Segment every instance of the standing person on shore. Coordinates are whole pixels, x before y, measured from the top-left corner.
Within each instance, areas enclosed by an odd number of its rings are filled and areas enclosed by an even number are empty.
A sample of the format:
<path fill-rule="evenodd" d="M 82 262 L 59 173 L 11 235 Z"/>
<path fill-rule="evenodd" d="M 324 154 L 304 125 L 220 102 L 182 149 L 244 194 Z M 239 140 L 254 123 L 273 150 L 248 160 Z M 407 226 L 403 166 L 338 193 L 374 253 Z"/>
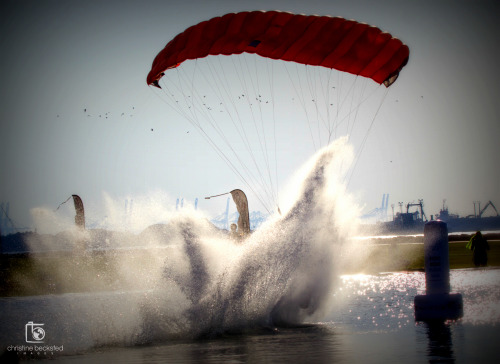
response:
<path fill-rule="evenodd" d="M 465 247 L 473 251 L 473 262 L 476 267 L 483 266 L 487 266 L 487 250 L 489 250 L 489 245 L 486 239 L 485 239 L 480 231 L 477 231 L 471 238 Z"/>

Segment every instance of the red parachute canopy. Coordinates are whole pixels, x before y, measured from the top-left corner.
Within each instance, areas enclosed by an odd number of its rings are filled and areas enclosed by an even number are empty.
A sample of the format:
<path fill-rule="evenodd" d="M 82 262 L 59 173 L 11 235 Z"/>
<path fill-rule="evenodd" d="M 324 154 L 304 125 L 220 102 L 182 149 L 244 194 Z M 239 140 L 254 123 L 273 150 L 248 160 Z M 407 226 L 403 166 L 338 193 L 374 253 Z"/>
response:
<path fill-rule="evenodd" d="M 369 78 L 380 84 L 384 83 L 388 87 L 395 81 L 401 69 L 406 65 L 409 55 L 409 48 L 399 40 L 373 26 L 338 17 L 297 15 L 285 12 L 273 11 L 254 11 L 227 14 L 221 17 L 216 17 L 190 27 L 172 39 L 156 57 L 147 78 L 147 84 L 158 86 L 158 82 L 167 69 L 176 67 L 186 60 L 201 58 L 210 55 L 226 55 L 246 53 L 254 53 L 264 57 L 330 68 Z"/>

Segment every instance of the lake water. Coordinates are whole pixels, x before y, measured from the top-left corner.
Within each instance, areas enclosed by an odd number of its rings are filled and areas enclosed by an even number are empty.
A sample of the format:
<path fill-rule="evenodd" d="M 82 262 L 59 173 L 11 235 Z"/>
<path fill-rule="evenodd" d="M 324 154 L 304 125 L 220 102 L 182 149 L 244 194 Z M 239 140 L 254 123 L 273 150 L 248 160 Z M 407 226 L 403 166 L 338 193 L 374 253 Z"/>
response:
<path fill-rule="evenodd" d="M 75 363 L 107 362 L 112 363 L 370 363 L 421 363 L 425 362 L 498 363 L 500 358 L 500 269 L 477 269 L 455 270 L 451 272 L 452 291 L 462 293 L 464 303 L 464 317 L 458 321 L 432 324 L 415 323 L 413 301 L 415 295 L 425 293 L 425 278 L 422 272 L 404 272 L 373 275 L 358 275 L 342 276 L 332 293 L 333 301 L 330 309 L 322 318 L 299 327 L 283 328 L 249 328 L 243 332 L 222 334 L 212 338 L 194 339 L 183 335 L 140 345 L 130 339 L 134 325 L 123 316 L 129 303 L 146 293 L 142 292 L 117 292 L 0 299 L 2 330 L 0 338 L 4 353 L 3 359 L 30 358 Z M 29 319 L 43 325 L 51 339 L 44 351 L 27 349 L 25 326 Z M 76 307 L 82 317 L 74 317 L 74 311 L 64 312 L 66 306 Z M 95 340 L 96 330 L 110 340 L 100 342 Z M 56 321 L 64 322 L 55 332 L 50 325 Z M 88 321 L 97 321 L 97 328 L 88 328 Z M 85 318 L 83 306 L 94 316 Z M 50 346 L 64 345 L 62 352 Z M 110 320 L 111 315 L 117 316 Z"/>

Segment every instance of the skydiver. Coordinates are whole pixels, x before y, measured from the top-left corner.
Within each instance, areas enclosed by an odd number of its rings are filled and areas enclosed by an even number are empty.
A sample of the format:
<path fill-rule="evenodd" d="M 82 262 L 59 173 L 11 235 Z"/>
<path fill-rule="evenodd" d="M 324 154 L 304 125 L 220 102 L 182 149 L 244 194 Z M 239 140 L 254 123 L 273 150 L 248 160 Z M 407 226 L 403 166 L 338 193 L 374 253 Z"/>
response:
<path fill-rule="evenodd" d="M 234 223 L 233 222 L 230 226 L 231 231 L 230 232 L 230 238 L 234 240 L 239 240 L 241 236 L 239 234 L 237 230 L 237 225 Z"/>

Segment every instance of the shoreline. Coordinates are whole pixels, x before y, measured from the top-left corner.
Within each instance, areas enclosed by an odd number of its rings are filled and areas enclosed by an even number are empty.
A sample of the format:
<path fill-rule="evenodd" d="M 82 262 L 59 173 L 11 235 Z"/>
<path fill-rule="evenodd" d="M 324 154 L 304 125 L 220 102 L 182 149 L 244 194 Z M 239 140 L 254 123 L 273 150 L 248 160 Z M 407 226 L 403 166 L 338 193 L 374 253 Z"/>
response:
<path fill-rule="evenodd" d="M 168 245 L 155 248 L 135 247 L 137 248 L 82 251 L 71 250 L 31 253 L 0 254 L 0 297 L 31 296 L 54 294 L 133 290 L 154 288 L 151 282 L 151 260 L 153 256 L 168 256 L 170 247 Z M 378 274 L 382 272 L 424 272 L 424 253 L 423 236 L 399 236 L 392 238 L 372 238 L 363 248 L 351 266 L 344 267 L 343 274 Z M 449 237 L 449 255 L 450 269 L 460 269 L 475 268 L 472 259 L 472 251 L 465 248 L 469 234 Z M 500 238 L 500 234 L 486 234 L 489 244 L 487 268 L 500 268 Z M 128 264 L 143 267 L 139 273 L 143 279 L 135 280 L 123 276 L 123 267 Z"/>

